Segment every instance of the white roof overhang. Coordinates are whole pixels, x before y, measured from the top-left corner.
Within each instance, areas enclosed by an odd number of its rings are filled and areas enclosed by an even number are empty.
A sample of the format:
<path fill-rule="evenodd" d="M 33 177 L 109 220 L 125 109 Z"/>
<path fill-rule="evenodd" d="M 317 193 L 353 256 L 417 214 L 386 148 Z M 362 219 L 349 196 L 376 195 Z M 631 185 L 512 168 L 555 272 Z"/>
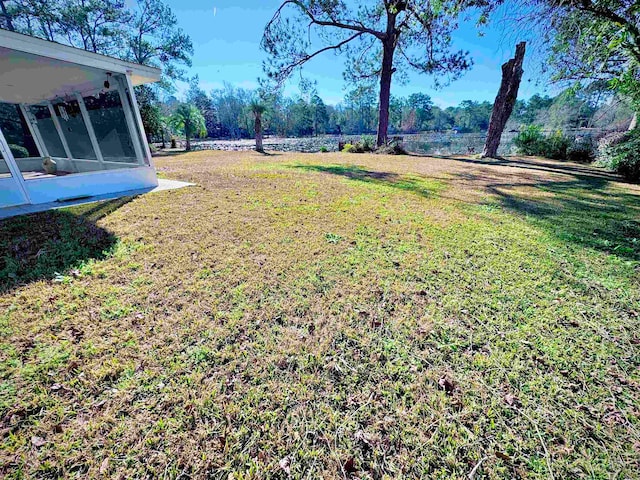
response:
<path fill-rule="evenodd" d="M 95 89 L 99 89 L 108 78 L 108 73 L 129 75 L 134 86 L 159 81 L 161 72 L 156 68 L 137 64 L 52 42 L 0 29 L 0 102 L 34 103 L 73 93 L 82 93 Z"/>

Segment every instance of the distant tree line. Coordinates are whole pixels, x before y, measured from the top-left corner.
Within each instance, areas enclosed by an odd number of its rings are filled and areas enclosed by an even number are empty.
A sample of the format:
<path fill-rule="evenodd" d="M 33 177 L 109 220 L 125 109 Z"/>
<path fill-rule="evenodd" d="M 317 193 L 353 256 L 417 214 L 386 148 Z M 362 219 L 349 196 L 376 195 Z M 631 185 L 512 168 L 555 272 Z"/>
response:
<path fill-rule="evenodd" d="M 262 116 L 263 134 L 288 137 L 315 136 L 329 134 L 362 135 L 376 133 L 378 107 L 375 88 L 360 86 L 349 92 L 338 105 L 326 104 L 318 94 L 314 85 L 302 85 L 300 96 L 288 97 L 279 92 L 266 95 L 258 90 L 239 88 L 227 83 L 221 88 L 207 93 L 199 85 L 199 77 L 192 77 L 185 101 L 200 110 L 205 122 L 207 138 L 254 138 L 255 116 L 251 107 L 258 97 L 265 108 Z M 569 89 L 554 97 L 535 95 L 529 99 L 517 101 L 507 129 L 516 131 L 525 125 L 534 124 L 551 131 L 583 128 L 622 129 L 634 114 L 628 104 L 610 93 L 593 88 L 582 90 Z M 487 130 L 492 108 L 492 102 L 465 100 L 457 106 L 444 108 L 434 105 L 430 96 L 424 93 L 416 93 L 405 97 L 391 96 L 389 133 L 395 135 L 434 131 L 456 131 L 460 133 L 482 133 Z M 181 103 L 173 96 L 159 106 L 160 114 L 169 119 Z M 153 133 L 156 138 L 162 131 L 156 128 Z M 159 121 L 159 128 L 168 122 Z"/>
<path fill-rule="evenodd" d="M 465 101 L 455 107 L 439 108 L 427 94 L 419 93 L 404 97 L 393 96 L 390 77 L 411 70 L 433 75 L 440 85 L 463 74 L 471 65 L 466 53 L 452 50 L 449 35 L 457 26 L 457 17 L 468 8 L 480 7 L 479 25 L 487 23 L 494 7 L 505 3 L 531 10 L 531 16 L 522 16 L 522 26 L 536 27 L 552 53 L 548 59 L 555 80 L 573 82 L 573 86 L 555 98 L 537 96 L 518 102 L 507 128 L 515 129 L 524 124 L 537 124 L 549 130 L 623 125 L 640 109 L 640 32 L 636 26 L 640 14 L 635 0 L 480 0 L 436 2 L 448 8 L 417 1 L 372 1 L 353 18 L 350 6 L 341 0 L 307 0 L 298 2 L 284 2 L 265 30 L 262 46 L 272 55 L 266 73 L 281 80 L 316 54 L 288 20 L 304 18 L 320 30 L 331 29 L 327 36 L 339 45 L 346 41 L 353 48 L 345 50 L 348 60 L 345 76 L 353 88 L 338 105 L 327 105 L 311 84 L 303 84 L 299 96 L 289 98 L 274 90 L 253 91 L 228 85 L 209 93 L 201 89 L 197 78 L 192 78 L 186 101 L 202 113 L 207 136 L 217 138 L 253 137 L 256 119 L 250 105 L 258 100 L 265 108 L 261 123 L 266 135 L 297 136 L 376 133 L 382 141 L 386 132 L 393 135 L 425 131 L 485 132 L 493 106 L 488 102 Z M 163 82 L 158 86 L 137 87 L 136 91 L 147 133 L 157 138 L 169 133 L 178 103 L 171 95 L 175 80 L 187 80 L 186 69 L 191 65 L 192 45 L 188 35 L 178 25 L 176 17 L 163 0 L 0 0 L 0 27 L 163 69 Z M 390 36 L 388 26 L 397 26 L 397 32 Z M 378 64 L 384 53 L 390 62 Z M 428 46 L 428 53 L 411 48 Z"/>

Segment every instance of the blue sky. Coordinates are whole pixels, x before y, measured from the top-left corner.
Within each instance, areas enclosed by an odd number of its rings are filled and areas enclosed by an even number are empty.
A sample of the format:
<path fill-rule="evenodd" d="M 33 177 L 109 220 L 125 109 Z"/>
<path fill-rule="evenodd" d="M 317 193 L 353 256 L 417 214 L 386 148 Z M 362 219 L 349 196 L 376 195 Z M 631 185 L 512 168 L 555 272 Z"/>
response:
<path fill-rule="evenodd" d="M 194 46 L 193 66 L 188 75 L 199 75 L 202 88 L 208 91 L 222 86 L 223 81 L 246 88 L 256 88 L 257 78 L 262 76 L 262 62 L 267 55 L 259 49 L 264 27 L 280 4 L 280 0 L 166 0 L 178 18 L 180 26 L 191 35 Z M 458 105 L 462 100 L 493 101 L 500 83 L 501 65 L 513 55 L 516 41 L 514 30 L 499 24 L 485 31 L 484 37 L 479 36 L 473 23 L 463 23 L 454 36 L 454 48 L 469 50 L 476 64 L 462 78 L 439 90 L 433 89 L 433 80 L 425 75 L 411 74 L 406 85 L 394 84 L 391 92 L 397 96 L 404 96 L 417 92 L 428 93 L 433 99 L 435 104 L 444 107 Z M 344 65 L 341 58 L 329 52 L 313 60 L 304 67 L 303 74 L 308 79 L 317 81 L 318 92 L 326 103 L 334 104 L 339 102 L 346 92 L 342 74 Z M 530 61 L 525 64 L 525 71 L 519 97 L 525 99 L 536 93 L 557 93 L 554 89 L 546 88 L 539 80 L 538 66 Z M 297 75 L 286 88 L 285 94 L 297 94 Z M 180 86 L 179 93 L 185 87 Z"/>

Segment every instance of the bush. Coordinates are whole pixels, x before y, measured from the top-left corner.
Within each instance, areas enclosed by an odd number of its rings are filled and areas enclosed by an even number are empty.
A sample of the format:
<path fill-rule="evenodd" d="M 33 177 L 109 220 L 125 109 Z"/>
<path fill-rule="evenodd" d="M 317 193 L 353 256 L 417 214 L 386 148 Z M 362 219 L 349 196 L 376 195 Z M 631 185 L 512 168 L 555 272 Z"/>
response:
<path fill-rule="evenodd" d="M 329 151 L 329 149 L 325 146 L 321 146 L 320 148 L 320 152 L 323 153 L 328 153 Z"/>
<path fill-rule="evenodd" d="M 549 158 L 559 160 L 563 160 L 567 159 L 567 152 L 569 148 L 574 142 L 560 131 L 556 131 L 556 132 L 542 140 L 539 144 L 539 153 L 536 154 Z"/>
<path fill-rule="evenodd" d="M 597 165 L 616 172 L 628 179 L 636 181 L 640 179 L 640 129 L 635 129 L 628 132 L 616 133 L 605 136 L 599 142 L 597 158 Z"/>
<path fill-rule="evenodd" d="M 574 162 L 581 163 L 588 163 L 592 162 L 595 158 L 595 150 L 594 145 L 591 138 L 586 138 L 575 142 L 568 148 L 566 156 L 567 160 Z"/>
<path fill-rule="evenodd" d="M 26 148 L 19 145 L 12 144 L 8 144 L 9 148 L 15 158 L 28 158 L 30 155 L 27 149 Z"/>
<path fill-rule="evenodd" d="M 578 139 L 574 140 L 558 131 L 548 136 L 544 135 L 540 127 L 536 125 L 530 125 L 522 128 L 520 132 L 514 139 L 514 143 L 517 148 L 519 154 L 539 156 L 559 160 L 569 160 L 579 162 L 589 162 L 593 160 L 594 156 L 594 148 L 590 139 Z"/>
<path fill-rule="evenodd" d="M 393 143 L 378 148 L 376 151 L 377 154 L 398 155 L 408 155 L 407 151 L 401 143 Z"/>
<path fill-rule="evenodd" d="M 348 143 L 346 144 L 345 144 L 342 150 L 342 152 L 347 153 L 355 153 L 356 148 L 353 144 L 349 143 Z"/>
<path fill-rule="evenodd" d="M 375 150 L 375 145 L 376 141 L 375 137 L 371 136 L 363 136 L 361 144 L 362 146 L 363 151 L 367 152 L 371 152 Z"/>
<path fill-rule="evenodd" d="M 346 153 L 364 153 L 365 151 L 364 147 L 363 146 L 360 142 L 356 142 L 355 144 L 351 144 L 349 143 L 345 144 L 343 149 L 342 151 Z"/>
<path fill-rule="evenodd" d="M 539 155 L 540 147 L 545 138 L 540 127 L 536 125 L 529 125 L 524 127 L 523 127 L 513 141 L 518 150 L 518 153 L 525 155 Z"/>

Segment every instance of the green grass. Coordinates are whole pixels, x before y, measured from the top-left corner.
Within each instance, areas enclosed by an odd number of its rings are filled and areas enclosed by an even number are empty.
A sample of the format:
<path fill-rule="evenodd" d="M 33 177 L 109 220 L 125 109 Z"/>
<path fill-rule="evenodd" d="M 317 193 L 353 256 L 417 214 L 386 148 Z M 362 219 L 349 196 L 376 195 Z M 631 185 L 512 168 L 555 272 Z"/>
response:
<path fill-rule="evenodd" d="M 109 477 L 118 478 L 460 478 L 586 478 L 639 478 L 640 464 L 640 189 L 603 172 L 583 166 L 535 160 L 491 161 L 336 154 L 310 155 L 200 152 L 157 160 L 163 175 L 197 183 L 196 187 L 0 222 L 0 429 L 1 433 L 0 474 L 7 478 Z"/>

